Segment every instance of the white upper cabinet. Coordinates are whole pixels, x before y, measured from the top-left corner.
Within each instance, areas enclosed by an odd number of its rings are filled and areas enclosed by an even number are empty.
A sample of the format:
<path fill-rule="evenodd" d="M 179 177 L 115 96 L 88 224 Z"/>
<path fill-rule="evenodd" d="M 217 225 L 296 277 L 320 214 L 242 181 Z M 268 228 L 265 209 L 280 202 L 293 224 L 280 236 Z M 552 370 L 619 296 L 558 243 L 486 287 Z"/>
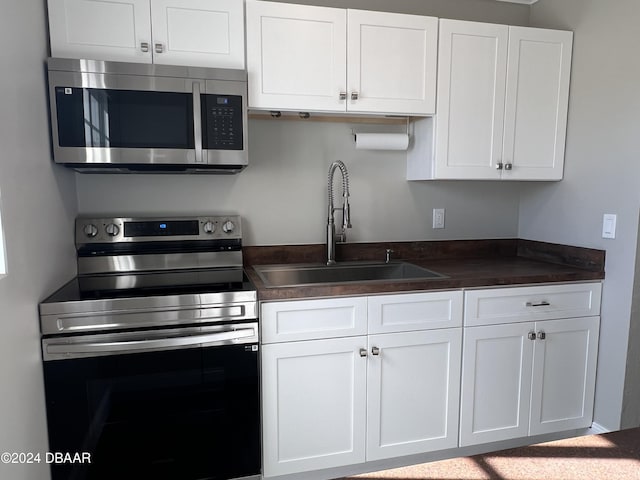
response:
<path fill-rule="evenodd" d="M 408 179 L 562 180 L 563 171 L 572 42 L 572 32 L 441 19 L 439 30 L 437 113 L 434 122 L 421 121 L 416 124 L 416 133 L 430 141 L 416 141 L 416 147 L 408 154 Z"/>
<path fill-rule="evenodd" d="M 149 0 L 105 0 L 101 1 L 89 0 L 48 0 L 48 6 L 51 53 L 52 57 L 75 58 L 86 58 L 90 59 L 152 63 L 151 30 Z"/>
<path fill-rule="evenodd" d="M 435 112 L 438 19 L 433 17 L 354 10 L 348 10 L 347 76 L 348 96 L 347 110 L 354 112 L 392 112 L 421 115 Z"/>
<path fill-rule="evenodd" d="M 219 68 L 245 69 L 244 34 L 244 6 L 242 0 L 151 0 L 151 13 L 155 63 L 179 65 L 209 66 Z M 161 49 L 163 50 L 161 54 L 156 53 Z"/>
<path fill-rule="evenodd" d="M 340 92 L 346 92 L 346 11 L 340 9 L 255 1 L 249 1 L 247 5 L 247 60 L 249 87 L 249 106 L 253 108 L 331 111 L 344 110 L 346 101 L 340 97 Z"/>
<path fill-rule="evenodd" d="M 100 60 L 243 69 L 245 65 L 244 56 L 244 5 L 240 0 L 48 0 L 50 30 L 51 54 L 55 57 L 82 58 Z"/>
<path fill-rule="evenodd" d="M 434 113 L 437 47 L 437 19 L 432 17 L 298 5 L 259 1 L 247 1 L 247 62 L 249 77 L 249 107 L 259 109 L 425 115 Z"/>
<path fill-rule="evenodd" d="M 508 26 L 445 20 L 440 20 L 440 46 L 435 145 L 436 164 L 435 169 L 437 178 L 479 178 L 498 179 L 501 172 L 494 167 L 502 157 L 502 140 L 504 124 L 505 87 L 507 64 Z"/>
<path fill-rule="evenodd" d="M 502 158 L 504 179 L 521 180 L 561 180 L 563 171 L 572 49 L 572 32 L 520 27 L 509 27 L 509 60 L 507 68 L 505 123 Z"/>

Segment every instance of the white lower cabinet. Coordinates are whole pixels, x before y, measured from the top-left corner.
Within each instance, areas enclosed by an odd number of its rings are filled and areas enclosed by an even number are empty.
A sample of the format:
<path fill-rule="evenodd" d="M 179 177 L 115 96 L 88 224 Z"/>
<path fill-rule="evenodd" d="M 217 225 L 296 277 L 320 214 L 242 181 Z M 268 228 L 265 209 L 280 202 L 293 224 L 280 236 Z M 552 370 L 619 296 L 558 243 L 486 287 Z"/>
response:
<path fill-rule="evenodd" d="M 360 357 L 360 349 L 366 352 L 366 336 L 263 345 L 262 352 L 263 439 L 264 471 L 266 477 L 321 469 L 364 462 L 365 455 L 366 357 Z"/>
<path fill-rule="evenodd" d="M 529 434 L 532 435 L 588 427 L 592 424 L 599 331 L 599 317 L 589 317 L 541 322 L 536 323 L 538 337 L 544 333 L 544 340 L 537 339 L 534 346 L 534 361 L 532 379 L 532 390 Z"/>
<path fill-rule="evenodd" d="M 496 325 L 464 328 L 464 342 L 460 431 L 460 445 L 464 446 L 526 436 L 528 435 L 528 413 L 530 409 L 531 370 L 533 356 L 533 343 L 527 339 L 528 332 L 533 330 L 533 324 L 518 324 L 514 325 Z"/>
<path fill-rule="evenodd" d="M 263 428 L 263 475 L 268 477 L 329 468 L 455 447 L 458 441 L 459 389 L 461 347 L 461 292 L 452 292 L 453 315 L 444 315 L 441 309 L 432 306 L 443 301 L 443 293 L 431 293 L 265 303 L 262 307 L 262 332 L 271 332 L 262 348 Z M 387 322 L 398 324 L 398 329 L 412 329 L 419 320 L 421 307 L 423 320 L 452 328 L 349 336 L 348 329 L 336 328 L 336 317 L 358 319 L 367 305 L 369 316 L 384 317 Z M 407 315 L 407 311 L 399 306 L 402 300 L 411 305 L 410 321 L 404 323 L 394 315 Z M 286 341 L 296 317 L 301 320 L 294 341 Z M 318 332 L 323 330 L 328 338 L 316 339 Z M 392 304 L 391 310 L 379 311 Z M 303 323 L 313 317 L 314 323 Z M 305 331 L 311 339 L 304 340 Z M 331 307 L 337 301 L 338 309 Z"/>
<path fill-rule="evenodd" d="M 536 435 L 585 428 L 592 422 L 598 338 L 601 283 L 595 282 L 416 293 L 272 302 L 261 304 L 262 344 L 263 472 L 264 478 L 295 474 L 443 450 L 450 456 L 454 448 Z"/>
<path fill-rule="evenodd" d="M 456 447 L 457 441 L 461 331 L 460 327 L 438 330 L 375 335 L 369 337 L 369 355 L 367 377 L 367 439 L 366 460 L 376 460 Z"/>
<path fill-rule="evenodd" d="M 496 324 L 465 327 L 462 370 L 460 437 L 460 447 L 534 435 L 589 427 L 592 421 L 599 331 L 599 316 L 600 284 L 577 284 L 573 286 L 525 287 L 504 289 L 504 309 L 497 309 L 495 318 L 486 317 L 483 321 Z M 522 308 L 522 316 L 527 321 L 534 313 L 525 313 L 531 309 L 540 317 L 557 317 L 570 311 L 578 311 L 579 299 L 592 297 L 575 294 L 586 290 L 592 293 L 593 304 L 598 306 L 594 316 L 502 323 L 507 318 L 512 318 L 513 307 Z M 492 308 L 499 303 L 499 289 L 472 291 L 466 298 L 465 314 L 472 323 L 479 322 L 473 306 L 488 304 Z M 575 306 L 565 298 L 576 298 Z M 513 302 L 517 297 L 522 303 Z M 592 305 L 591 300 L 583 305 Z"/>

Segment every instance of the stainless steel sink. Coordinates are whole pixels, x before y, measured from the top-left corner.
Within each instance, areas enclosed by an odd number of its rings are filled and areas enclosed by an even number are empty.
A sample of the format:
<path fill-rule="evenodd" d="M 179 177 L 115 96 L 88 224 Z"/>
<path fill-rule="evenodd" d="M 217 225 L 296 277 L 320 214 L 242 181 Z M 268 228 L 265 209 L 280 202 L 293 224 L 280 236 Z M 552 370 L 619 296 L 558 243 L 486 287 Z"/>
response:
<path fill-rule="evenodd" d="M 404 262 L 375 263 L 369 262 L 345 262 L 329 266 L 322 264 L 263 265 L 253 267 L 267 287 L 277 287 L 358 282 L 389 281 L 443 278 L 446 276 L 410 263 Z"/>

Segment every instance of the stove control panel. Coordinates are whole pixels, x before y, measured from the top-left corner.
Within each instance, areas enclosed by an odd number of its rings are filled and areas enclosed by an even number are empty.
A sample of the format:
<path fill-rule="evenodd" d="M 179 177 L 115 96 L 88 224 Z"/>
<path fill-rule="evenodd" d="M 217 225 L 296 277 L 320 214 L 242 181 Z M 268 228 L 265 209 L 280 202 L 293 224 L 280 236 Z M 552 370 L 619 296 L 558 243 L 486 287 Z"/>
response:
<path fill-rule="evenodd" d="M 99 243 L 163 242 L 193 240 L 191 241 L 227 239 L 241 240 L 241 218 L 236 215 L 212 215 L 210 216 L 180 217 L 173 216 L 145 218 L 141 217 L 77 218 L 75 228 L 76 245 L 94 244 Z"/>

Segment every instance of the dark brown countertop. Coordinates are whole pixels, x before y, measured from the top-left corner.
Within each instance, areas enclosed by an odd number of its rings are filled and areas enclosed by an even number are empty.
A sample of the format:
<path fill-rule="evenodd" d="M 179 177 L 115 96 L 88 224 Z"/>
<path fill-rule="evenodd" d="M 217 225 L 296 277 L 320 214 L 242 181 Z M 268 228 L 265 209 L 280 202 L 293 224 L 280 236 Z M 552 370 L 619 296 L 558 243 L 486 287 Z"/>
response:
<path fill-rule="evenodd" d="M 386 248 L 394 250 L 392 259 L 407 261 L 444 275 L 440 278 L 394 281 L 378 281 L 308 285 L 297 287 L 266 287 L 254 269 L 253 265 L 297 263 L 323 263 L 325 245 L 312 245 L 249 247 L 243 249 L 247 274 L 258 290 L 259 300 L 279 300 L 299 298 L 356 295 L 406 291 L 450 289 L 538 283 L 601 280 L 605 277 L 604 269 L 605 251 L 599 250 L 518 239 L 496 240 L 481 240 L 371 243 L 345 244 L 337 246 L 337 261 L 383 261 Z"/>

